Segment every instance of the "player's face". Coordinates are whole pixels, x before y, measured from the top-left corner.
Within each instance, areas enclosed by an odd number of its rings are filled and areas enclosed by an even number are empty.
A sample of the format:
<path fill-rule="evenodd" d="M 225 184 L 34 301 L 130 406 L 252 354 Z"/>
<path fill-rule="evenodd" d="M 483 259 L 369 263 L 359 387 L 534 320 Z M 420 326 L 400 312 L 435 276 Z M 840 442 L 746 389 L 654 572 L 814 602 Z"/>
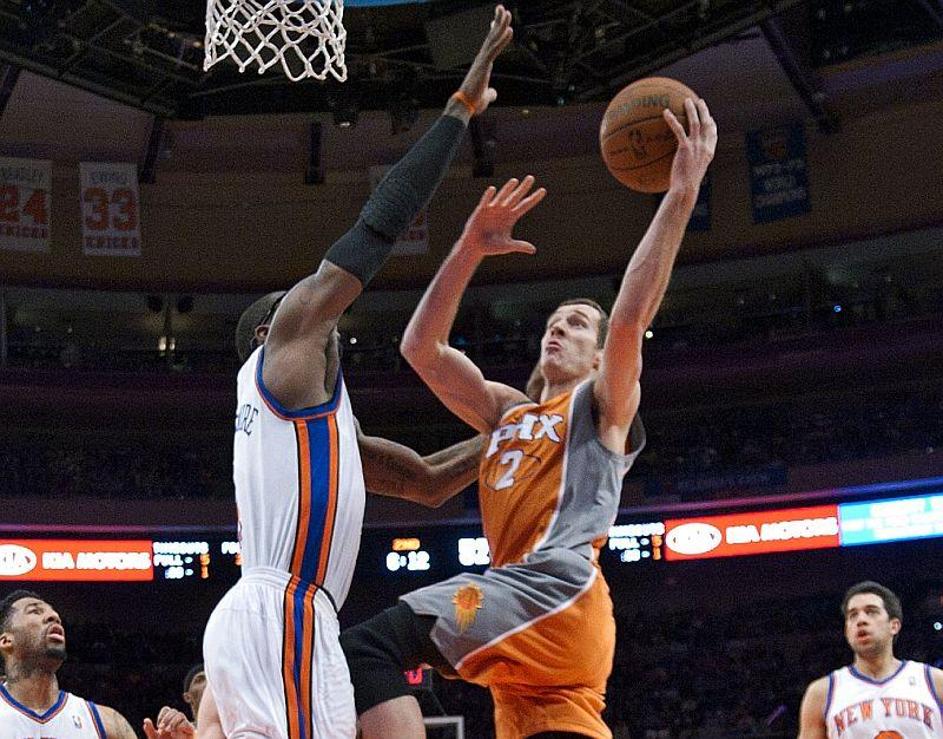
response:
<path fill-rule="evenodd" d="M 41 600 L 33 598 L 24 598 L 14 602 L 8 629 L 3 635 L 5 646 L 9 638 L 12 649 L 8 654 L 21 661 L 32 662 L 36 660 L 47 659 L 60 662 L 66 658 L 66 642 L 65 633 L 59 615 L 50 605 Z"/>
<path fill-rule="evenodd" d="M 854 595 L 848 602 L 845 614 L 845 636 L 855 654 L 864 657 L 875 656 L 892 647 L 894 636 L 900 631 L 901 623 L 899 619 L 889 617 L 882 598 L 878 594 L 868 593 Z"/>
<path fill-rule="evenodd" d="M 598 366 L 601 353 L 597 348 L 600 315 L 598 311 L 589 304 L 562 305 L 548 319 L 541 343 L 541 367 L 544 377 L 551 382 L 586 376 Z"/>

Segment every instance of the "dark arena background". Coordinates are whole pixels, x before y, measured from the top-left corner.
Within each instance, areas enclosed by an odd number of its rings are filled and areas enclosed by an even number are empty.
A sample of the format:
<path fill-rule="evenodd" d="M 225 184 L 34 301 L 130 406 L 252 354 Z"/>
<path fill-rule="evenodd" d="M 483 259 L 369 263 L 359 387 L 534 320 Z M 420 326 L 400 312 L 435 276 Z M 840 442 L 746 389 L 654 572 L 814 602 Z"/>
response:
<path fill-rule="evenodd" d="M 513 2 L 515 41 L 494 67 L 498 101 L 478 120 L 428 210 L 405 235 L 398 252 L 340 322 L 346 381 L 362 428 L 428 453 L 472 434 L 437 402 L 399 356 L 398 340 L 419 298 L 486 186 L 531 173 L 549 194 L 515 231 L 538 247 L 537 255 L 488 259 L 464 299 L 452 339 L 492 377 L 522 388 L 537 357 L 544 318 L 563 298 L 582 294 L 610 307 L 623 271 L 659 201 L 620 186 L 599 158 L 598 129 L 607 101 L 626 84 L 649 75 L 677 78 L 707 100 L 721 135 L 662 308 L 645 337 L 642 404 L 649 444 L 624 483 L 620 513 L 600 558 L 615 604 L 619 642 L 604 716 L 618 738 L 796 736 L 801 695 L 809 681 L 850 661 L 839 608 L 843 590 L 858 580 L 875 579 L 900 593 L 905 614 L 897 656 L 943 665 L 943 127 L 943 3 L 939 0 L 530 0 Z M 59 674 L 62 688 L 120 710 L 137 729 L 165 703 L 182 709 L 182 677 L 199 660 L 205 620 L 240 572 L 232 478 L 232 431 L 237 363 L 232 337 L 241 310 L 261 293 L 285 287 L 313 271 L 331 243 L 353 223 L 377 176 L 420 136 L 460 81 L 494 8 L 484 2 L 346 3 L 348 81 L 290 82 L 277 70 L 240 74 L 230 61 L 203 72 L 204 6 L 188 0 L 0 0 L 0 598 L 18 586 L 38 590 L 65 621 L 70 655 Z M 341 625 L 355 624 L 391 605 L 406 591 L 489 563 L 473 486 L 437 510 L 377 497 L 368 500 L 363 544 Z M 488 692 L 427 674 L 413 676 L 425 716 L 462 716 L 465 738 L 494 736 Z M 439 721 L 429 736 L 454 736 L 454 724 Z M 724 542 L 703 544 L 713 530 Z"/>

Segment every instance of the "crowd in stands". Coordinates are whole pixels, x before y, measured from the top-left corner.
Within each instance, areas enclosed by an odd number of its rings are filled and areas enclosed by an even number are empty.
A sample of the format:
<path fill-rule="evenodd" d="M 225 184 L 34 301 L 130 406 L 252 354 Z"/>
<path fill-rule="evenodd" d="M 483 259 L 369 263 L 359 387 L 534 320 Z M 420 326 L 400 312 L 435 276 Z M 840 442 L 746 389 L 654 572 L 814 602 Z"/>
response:
<path fill-rule="evenodd" d="M 787 399 L 761 404 L 681 409 L 645 415 L 649 443 L 628 479 L 645 480 L 647 495 L 673 494 L 701 498 L 739 487 L 732 478 L 754 479 L 751 487 L 768 487 L 785 482 L 789 467 L 914 454 L 931 454 L 943 449 L 943 383 L 905 386 L 881 392 L 852 392 Z M 231 441 L 225 432 L 164 440 L 158 435 L 118 435 L 106 432 L 23 434 L 10 429 L 0 440 L 0 497 L 38 495 L 54 498 L 78 496 L 154 498 L 231 497 Z M 415 443 L 404 429 L 403 443 Z M 439 439 L 436 446 L 457 441 L 453 439 Z"/>
<path fill-rule="evenodd" d="M 853 392 L 742 406 L 683 410 L 646 419 L 649 442 L 636 466 L 635 472 L 651 480 L 685 482 L 695 495 L 710 491 L 710 477 L 722 480 L 738 473 L 743 475 L 753 471 L 772 471 L 772 483 L 790 467 L 917 453 L 928 454 L 943 450 L 943 386 L 937 385 L 898 388 L 882 394 Z"/>
<path fill-rule="evenodd" d="M 731 610 L 712 610 L 711 604 L 695 604 L 683 612 L 636 611 L 629 585 L 614 583 L 618 639 L 615 666 L 609 682 L 606 717 L 616 739 L 720 739 L 738 737 L 795 737 L 802 691 L 811 680 L 850 662 L 850 652 L 843 641 L 838 606 L 841 594 L 809 596 L 797 599 L 749 599 Z M 68 624 L 69 658 L 59 673 L 62 688 L 121 710 L 135 726 L 165 703 L 185 710 L 180 698 L 182 679 L 191 665 L 200 660 L 200 633 L 155 633 L 98 624 Z M 419 694 L 425 715 L 464 715 L 466 738 L 487 739 L 494 737 L 490 695 L 481 687 L 435 677 L 432 693 Z M 934 617 L 904 600 L 905 627 L 896 650 L 899 656 L 935 664 L 943 663 L 943 637 L 927 626 Z"/>
<path fill-rule="evenodd" d="M 892 332 L 894 324 L 943 312 L 943 302 L 934 288 L 903 287 L 902 280 L 893 280 L 885 270 L 872 274 L 871 285 L 861 284 L 852 289 L 810 285 L 780 286 L 779 292 L 758 288 L 747 291 L 730 288 L 723 301 L 727 308 L 708 310 L 696 299 L 675 310 L 669 300 L 653 324 L 652 345 L 664 350 L 747 343 L 760 344 L 788 337 L 828 333 L 839 328 L 886 323 Z M 236 317 L 217 317 L 219 331 L 212 342 L 199 335 L 171 341 L 140 333 L 136 323 L 122 339 L 108 341 L 99 335 L 82 340 L 65 321 L 62 327 L 45 329 L 12 320 L 7 329 L 7 366 L 18 367 L 134 372 L 190 372 L 233 373 L 237 368 L 237 359 L 228 340 L 220 341 L 219 336 L 229 336 Z M 539 341 L 550 306 L 518 305 L 499 312 L 516 316 L 498 318 L 487 304 L 478 304 L 460 312 L 451 341 L 484 367 L 531 364 L 539 353 Z M 405 366 L 398 350 L 399 334 L 410 316 L 403 314 L 360 317 L 359 330 L 344 335 L 345 364 L 352 370 L 398 372 Z M 716 296 L 704 297 L 705 302 L 717 302 Z"/>
<path fill-rule="evenodd" d="M 222 440 L 203 437 L 197 442 L 163 443 L 156 437 L 140 438 L 88 432 L 78 437 L 71 435 L 32 434 L 11 436 L 0 443 L 0 497 L 21 496 L 38 496 L 57 499 L 84 496 L 107 498 L 182 498 L 232 496 L 231 469 L 231 451 L 226 437 Z"/>

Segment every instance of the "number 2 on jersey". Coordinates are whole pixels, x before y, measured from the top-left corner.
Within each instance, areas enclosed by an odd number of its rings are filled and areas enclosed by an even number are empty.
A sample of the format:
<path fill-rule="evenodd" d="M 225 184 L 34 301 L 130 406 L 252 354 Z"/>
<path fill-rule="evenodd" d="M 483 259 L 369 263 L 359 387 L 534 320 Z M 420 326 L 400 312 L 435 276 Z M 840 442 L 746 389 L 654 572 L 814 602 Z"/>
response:
<path fill-rule="evenodd" d="M 503 467 L 507 464 L 508 468 L 494 486 L 494 490 L 500 490 L 508 488 L 514 485 L 514 477 L 520 465 L 524 455 L 523 450 L 510 450 L 503 453 L 500 459 L 500 463 Z"/>

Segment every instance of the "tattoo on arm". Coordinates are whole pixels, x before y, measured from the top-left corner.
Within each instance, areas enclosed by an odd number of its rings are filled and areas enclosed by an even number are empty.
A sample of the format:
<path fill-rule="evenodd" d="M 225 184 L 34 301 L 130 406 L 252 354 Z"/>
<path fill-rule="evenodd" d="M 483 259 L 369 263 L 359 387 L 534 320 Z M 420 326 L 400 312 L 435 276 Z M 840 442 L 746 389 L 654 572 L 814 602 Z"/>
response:
<path fill-rule="evenodd" d="M 361 436 L 361 448 L 367 489 L 373 493 L 395 497 L 406 497 L 408 486 L 422 471 L 420 457 L 410 449 L 382 438 Z"/>
<path fill-rule="evenodd" d="M 484 442 L 485 436 L 479 435 L 429 455 L 425 459 L 430 465 L 439 465 L 452 464 L 457 465 L 455 472 L 460 473 L 465 472 L 478 465 L 480 455 L 484 448 Z"/>
<path fill-rule="evenodd" d="M 473 478 L 484 443 L 484 437 L 475 437 L 423 458 L 410 448 L 381 438 L 360 436 L 367 488 L 372 493 L 407 499 L 427 505 L 439 505 L 457 492 Z"/>

